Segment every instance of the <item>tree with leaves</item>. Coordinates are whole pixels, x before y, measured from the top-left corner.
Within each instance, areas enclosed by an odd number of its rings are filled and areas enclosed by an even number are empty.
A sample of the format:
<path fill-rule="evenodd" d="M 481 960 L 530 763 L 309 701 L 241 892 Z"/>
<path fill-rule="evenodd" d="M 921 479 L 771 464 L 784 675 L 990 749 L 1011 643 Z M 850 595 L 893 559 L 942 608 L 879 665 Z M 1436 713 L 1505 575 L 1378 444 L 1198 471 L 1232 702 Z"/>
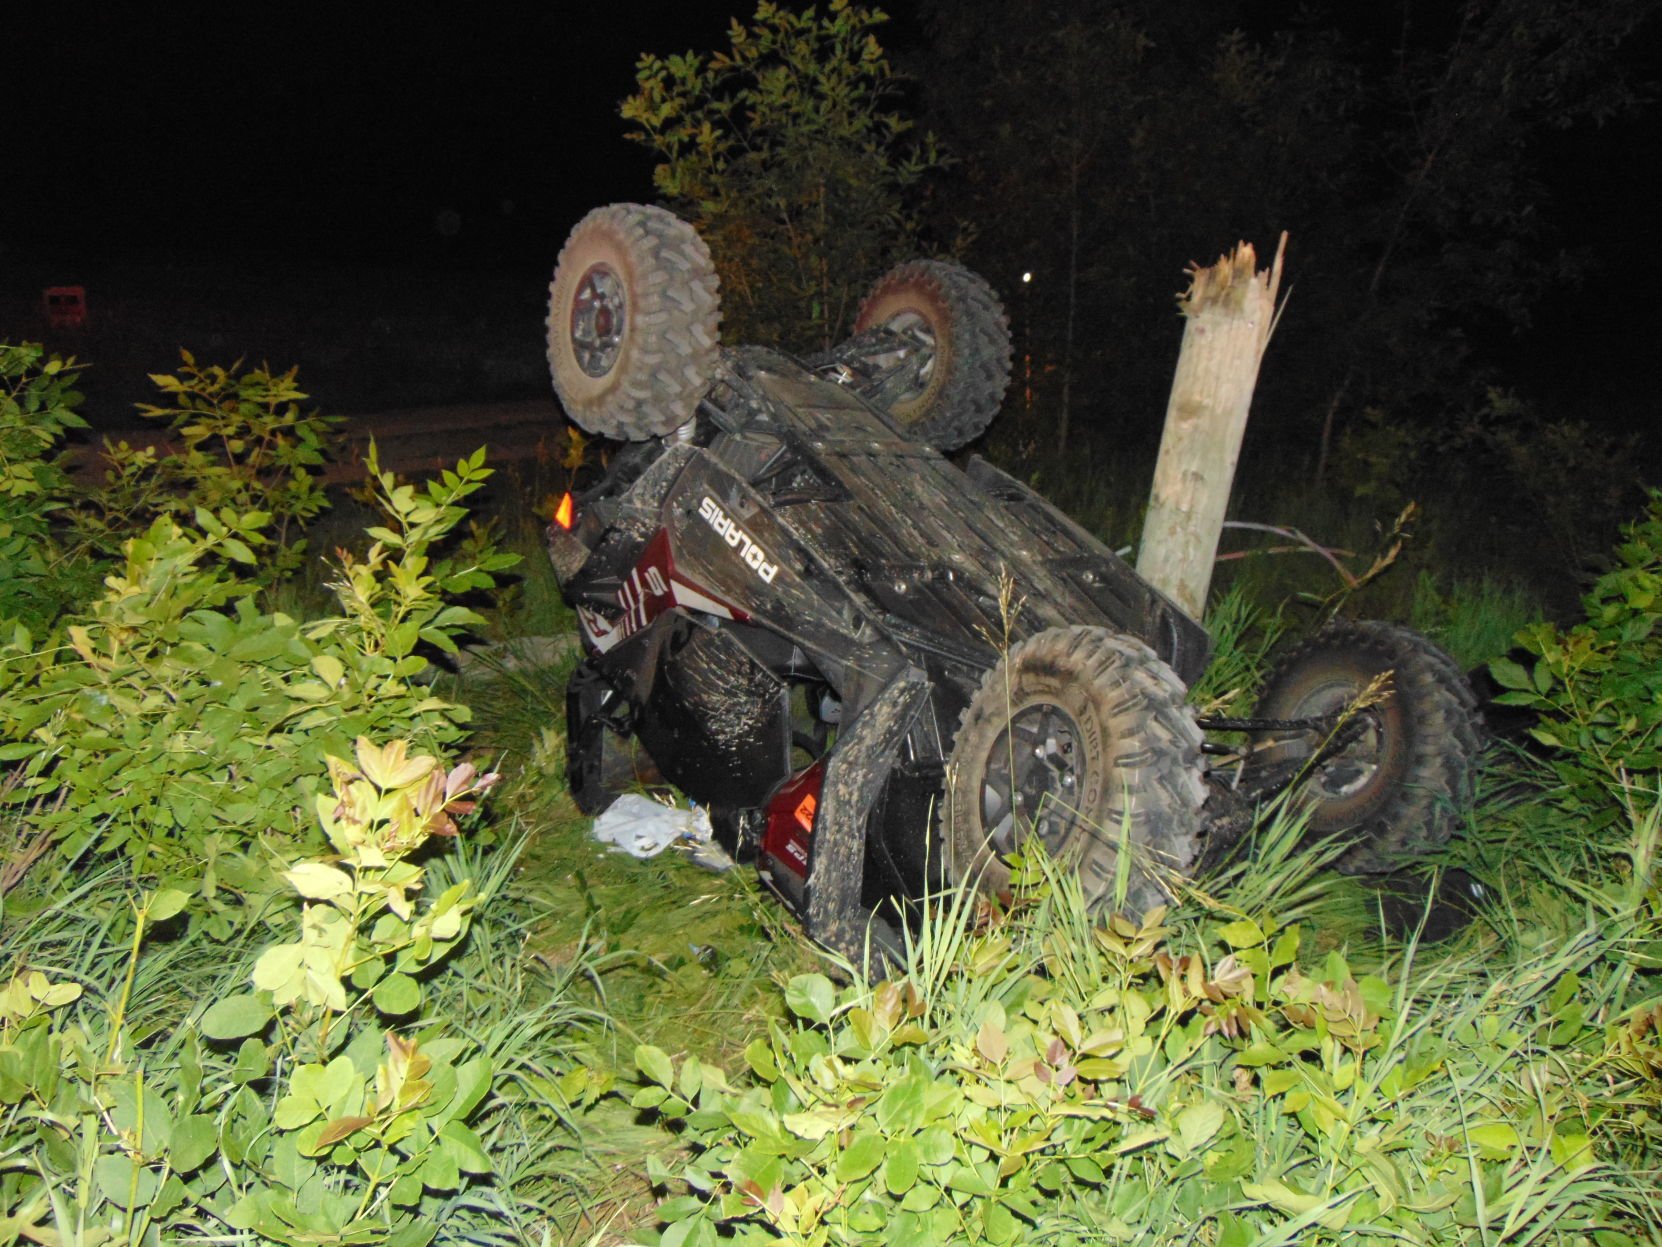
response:
<path fill-rule="evenodd" d="M 848 331 L 863 291 L 878 273 L 917 250 L 918 205 L 926 177 L 944 163 L 931 135 L 918 135 L 899 103 L 901 82 L 874 33 L 888 20 L 882 11 L 836 0 L 826 8 L 794 12 L 763 0 L 750 23 L 731 22 L 728 48 L 711 54 L 643 55 L 637 64 L 637 91 L 621 104 L 632 137 L 655 152 L 654 188 L 666 204 L 697 227 L 711 248 L 723 286 L 723 312 L 729 339 L 811 350 L 831 345 Z"/>

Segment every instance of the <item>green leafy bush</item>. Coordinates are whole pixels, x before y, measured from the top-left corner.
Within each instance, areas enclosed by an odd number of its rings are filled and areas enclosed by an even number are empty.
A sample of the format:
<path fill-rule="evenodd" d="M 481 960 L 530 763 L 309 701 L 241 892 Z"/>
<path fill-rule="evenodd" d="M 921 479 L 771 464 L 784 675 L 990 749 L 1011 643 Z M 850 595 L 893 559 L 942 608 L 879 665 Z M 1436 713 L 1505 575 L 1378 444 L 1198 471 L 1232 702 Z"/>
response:
<path fill-rule="evenodd" d="M 821 350 L 845 336 L 867 283 L 892 264 L 915 253 L 924 179 L 946 164 L 931 135 L 918 136 L 897 103 L 902 83 L 875 36 L 888 17 L 878 9 L 841 2 L 802 11 L 760 2 L 750 22 L 731 21 L 728 47 L 710 54 L 642 55 L 636 66 L 636 90 L 619 108 L 630 134 L 657 157 L 652 179 L 659 197 L 698 228 L 710 248 L 722 282 L 724 319 L 730 340 Z"/>
<path fill-rule="evenodd" d="M 45 560 L 27 566 L 42 586 L 31 614 L 6 598 L 0 657 L 0 1179 L 0 1244 L 212 1240 L 424 1244 L 440 1230 L 481 1241 L 535 1237 L 530 1223 L 569 1142 L 571 1117 L 609 1082 L 574 1061 L 550 1063 L 564 1033 L 588 1016 L 570 1001 L 569 977 L 588 972 L 582 949 L 555 975 L 522 956 L 522 915 L 476 930 L 474 917 L 507 886 L 518 848 L 487 858 L 456 846 L 457 821 L 493 778 L 438 760 L 462 738 L 468 710 L 433 693 L 429 657 L 480 621 L 464 602 L 494 587 L 495 573 L 514 562 L 478 530 L 457 540 L 466 500 L 488 477 L 481 452 L 421 486 L 382 473 L 370 449 L 370 487 L 384 514 L 363 552 L 336 555 L 333 612 L 307 621 L 262 607 L 262 591 L 320 501 L 312 471 L 322 433 L 298 416 L 294 375 L 186 367 L 181 377 L 156 379 L 178 404 L 168 414 L 186 447 L 177 461 L 118 450 L 116 471 L 92 500 L 74 496 L 52 459 L 57 438 L 76 421 L 64 365 L 22 350 L 6 359 L 12 404 L 0 417 L 6 474 L 4 552 L 18 559 L 76 544 L 106 576 L 97 593 L 61 593 Z"/>
<path fill-rule="evenodd" d="M 1354 1243 L 1531 1241 L 1597 1234 L 1609 1247 L 1641 1241 L 1643 1184 L 1607 1167 L 1614 1146 L 1577 1091 L 1604 1047 L 1573 973 L 1578 961 L 1557 948 L 1526 961 L 1490 990 L 1462 988 L 1457 976 L 1417 981 L 1410 959 L 1386 974 L 1355 974 L 1337 950 L 1301 966 L 1301 934 L 1265 914 L 1213 913 L 1167 925 L 1163 914 L 1095 929 L 1072 879 L 1028 861 L 1014 908 L 1004 919 L 966 931 L 960 912 L 938 916 L 896 980 L 837 988 L 821 975 L 797 976 L 784 991 L 785 1016 L 747 1050 L 742 1075 L 645 1046 L 635 1054 L 642 1081 L 632 1103 L 661 1117 L 687 1148 L 682 1163 L 651 1162 L 651 1179 L 671 1194 L 659 1207 L 663 1245 L 787 1240 L 808 1243 Z"/>
<path fill-rule="evenodd" d="M 281 920 L 297 938 L 271 945 L 253 962 L 250 991 L 248 957 L 217 943 L 185 939 L 197 964 L 185 974 L 177 939 L 152 947 L 152 932 L 173 920 L 189 900 L 179 889 L 155 891 L 133 905 L 126 956 L 119 955 L 110 920 L 79 936 L 70 973 L 0 965 L 0 1220 L 0 1241 L 137 1243 L 244 1234 L 264 1243 L 383 1242 L 419 1247 L 456 1216 L 477 1229 L 513 1223 L 512 1201 L 487 1199 L 494 1179 L 490 1145 L 517 1116 L 552 1120 L 586 1095 L 588 1076 L 537 1084 L 546 1049 L 574 1014 L 514 998 L 497 1006 L 516 1014 L 509 1043 L 433 1006 L 429 986 L 463 945 L 474 910 L 501 890 L 505 867 L 479 888 L 465 875 L 426 899 L 426 869 L 414 860 L 430 837 L 454 835 L 455 821 L 496 778 L 410 754 L 402 740 L 379 747 L 360 739 L 351 761 L 330 759 L 330 784 L 315 806 L 337 855 L 276 866 L 298 903 L 282 904 Z M 54 944 L 26 925 L 7 951 L 48 958 Z M 162 982 L 196 988 L 183 999 L 157 991 Z M 510 1073 L 518 1095 L 506 1100 L 495 1079 Z M 95 888 L 79 897 L 82 907 L 103 900 Z M 47 915 L 35 926 L 76 921 Z"/>
<path fill-rule="evenodd" d="M 49 837 L 61 872 L 86 858 L 123 854 L 137 870 L 196 890 L 222 930 L 263 872 L 258 845 L 271 836 L 295 845 L 312 835 L 310 787 L 329 753 L 345 753 L 356 736 L 405 735 L 430 748 L 457 741 L 468 713 L 419 682 L 430 666 L 421 646 L 455 651 L 455 635 L 478 618 L 454 598 L 493 584 L 493 573 L 514 560 L 486 549 L 465 558 L 438 558 L 436 550 L 466 513 L 460 503 L 489 477 L 481 452 L 421 487 L 401 483 L 370 461 L 372 479 L 388 518 L 363 558 L 342 553 L 335 588 L 339 614 L 306 623 L 255 606 L 256 582 L 234 570 L 253 565 L 266 545 L 264 513 L 198 510 L 192 528 L 164 515 L 123 545 L 123 560 L 87 611 L 69 616 L 60 643 L 43 646 L 21 626 L 0 647 L 0 756 L 17 765 L 16 781 L 5 796 L 30 834 Z"/>
<path fill-rule="evenodd" d="M 52 539 L 52 521 L 67 502 L 69 490 L 58 447 L 67 430 L 86 427 L 76 410 L 81 397 L 74 387 L 79 370 L 73 360 L 50 356 L 38 344 L 0 344 L 0 624 L 14 619 L 38 630 L 55 615 L 64 596 L 71 591 L 72 578 L 62 551 Z"/>
<path fill-rule="evenodd" d="M 86 538 L 103 548 L 116 549 L 127 532 L 163 515 L 188 523 L 198 510 L 267 515 L 270 549 L 249 574 L 263 584 L 277 580 L 298 567 L 305 552 L 304 527 L 329 505 L 320 477 L 327 460 L 338 452 L 340 420 L 300 408 L 309 396 L 298 388 L 296 368 L 280 374 L 265 366 L 244 371 L 240 360 L 229 368 L 198 365 L 189 351 L 182 351 L 178 374 L 151 374 L 165 402 L 139 405 L 143 416 L 166 423 L 172 447 L 159 454 L 155 448 L 135 449 L 124 443 L 105 447 L 109 464 L 102 486 L 89 492 L 75 517 Z"/>
<path fill-rule="evenodd" d="M 1541 719 L 1531 730 L 1537 741 L 1551 749 L 1563 797 L 1597 827 L 1621 820 L 1626 806 L 1620 795 L 1633 783 L 1653 782 L 1662 771 L 1662 585 L 1662 491 L 1653 491 L 1643 516 L 1625 528 L 1610 568 L 1583 599 L 1585 620 L 1567 629 L 1543 621 L 1523 630 L 1517 641 L 1535 660 L 1528 668 L 1508 658 L 1490 665 L 1497 682 L 1509 690 L 1498 700 L 1538 711 Z"/>

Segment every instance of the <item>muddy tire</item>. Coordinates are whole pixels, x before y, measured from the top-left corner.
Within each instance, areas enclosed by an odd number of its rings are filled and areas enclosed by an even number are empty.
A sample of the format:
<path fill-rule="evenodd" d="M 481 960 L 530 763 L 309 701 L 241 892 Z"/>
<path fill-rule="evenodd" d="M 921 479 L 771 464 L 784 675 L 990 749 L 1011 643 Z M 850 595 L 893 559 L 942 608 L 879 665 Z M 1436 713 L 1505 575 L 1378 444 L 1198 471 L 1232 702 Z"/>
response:
<path fill-rule="evenodd" d="M 963 716 L 949 763 L 941 826 L 949 877 L 997 895 L 1009 891 L 1010 872 L 1002 857 L 1036 835 L 1054 857 L 1077 868 L 1088 901 L 1094 909 L 1139 915 L 1169 899 L 1168 881 L 1189 871 L 1197 855 L 1205 790 L 1200 759 L 1201 735 L 1184 701 L 1185 691 L 1175 674 L 1139 641 L 1099 628 L 1076 626 L 1045 631 L 1014 647 L 986 677 Z M 1115 903 L 1121 842 L 1131 845 L 1124 904 Z"/>
<path fill-rule="evenodd" d="M 1008 320 L 993 289 L 978 275 L 954 263 L 924 260 L 899 265 L 878 281 L 862 304 L 853 327 L 857 334 L 885 326 L 904 342 L 882 363 L 902 368 L 903 383 L 886 393 L 882 406 L 912 437 L 945 452 L 978 438 L 1000 409 L 1009 381 L 1012 355 Z"/>
<path fill-rule="evenodd" d="M 1350 832 L 1359 839 L 1334 865 L 1351 875 L 1379 873 L 1399 868 L 1415 853 L 1444 844 L 1471 798 L 1484 737 L 1475 694 L 1454 660 L 1421 635 L 1405 627 L 1377 622 L 1346 622 L 1331 625 L 1289 653 L 1269 677 L 1257 711 L 1260 717 L 1284 719 L 1340 714 L 1380 675 L 1392 673 L 1383 700 L 1358 712 L 1366 721 L 1359 738 L 1318 764 L 1302 782 L 1295 800 L 1308 814 L 1312 837 Z M 1264 766 L 1277 766 L 1310 758 L 1323 743 L 1323 733 L 1303 732 L 1279 735 L 1258 757 Z"/>
<path fill-rule="evenodd" d="M 573 229 L 559 257 L 551 286 L 547 334 L 548 357 L 555 391 L 571 419 L 589 432 L 622 441 L 664 436 L 692 417 L 715 372 L 719 352 L 718 282 L 707 247 L 692 227 L 661 208 L 632 204 L 617 204 L 593 210 Z"/>

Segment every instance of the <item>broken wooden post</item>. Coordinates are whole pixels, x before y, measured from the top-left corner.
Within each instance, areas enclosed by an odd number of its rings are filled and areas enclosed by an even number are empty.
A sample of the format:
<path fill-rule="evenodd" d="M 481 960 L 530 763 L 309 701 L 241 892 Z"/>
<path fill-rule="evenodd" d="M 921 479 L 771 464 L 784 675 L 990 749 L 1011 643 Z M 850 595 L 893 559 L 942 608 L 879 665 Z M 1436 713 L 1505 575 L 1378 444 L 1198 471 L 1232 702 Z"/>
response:
<path fill-rule="evenodd" d="M 1287 235 L 1283 232 L 1270 271 L 1257 273 L 1255 249 L 1244 241 L 1210 268 L 1190 268 L 1191 286 L 1178 300 L 1186 321 L 1137 563 L 1137 572 L 1198 620 L 1202 617 L 1260 361 L 1273 327 Z"/>

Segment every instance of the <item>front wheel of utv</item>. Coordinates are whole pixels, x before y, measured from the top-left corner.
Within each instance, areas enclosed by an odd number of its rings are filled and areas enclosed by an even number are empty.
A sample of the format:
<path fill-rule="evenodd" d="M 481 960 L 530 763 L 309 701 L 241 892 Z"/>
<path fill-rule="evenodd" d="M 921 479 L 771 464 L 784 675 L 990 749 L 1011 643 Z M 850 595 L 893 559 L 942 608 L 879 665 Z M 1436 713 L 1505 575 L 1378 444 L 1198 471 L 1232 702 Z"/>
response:
<path fill-rule="evenodd" d="M 554 387 L 568 415 L 588 432 L 625 441 L 665 436 L 691 418 L 714 375 L 719 359 L 718 281 L 708 249 L 693 227 L 661 208 L 635 204 L 616 204 L 592 210 L 572 231 L 560 255 L 551 287 L 547 335 L 548 357 Z"/>
<path fill-rule="evenodd" d="M 1015 646 L 987 676 L 963 716 L 949 764 L 941 820 L 948 867 L 952 881 L 998 895 L 1008 893 L 1011 875 L 1004 858 L 1035 837 L 1052 856 L 1076 869 L 1092 909 L 1139 915 L 1170 898 L 1169 882 L 1192 868 L 1199 843 L 1204 786 L 1200 759 L 1201 735 L 1184 702 L 1185 691 L 1174 673 L 1139 641 L 1099 628 L 1077 626 L 1047 630 Z"/>
<path fill-rule="evenodd" d="M 941 451 L 953 450 L 979 437 L 1000 409 L 1010 376 L 1012 352 L 1008 320 L 992 287 L 975 273 L 951 262 L 922 260 L 900 264 L 879 280 L 862 304 L 853 327 L 856 334 L 881 329 L 889 331 L 893 348 L 873 358 L 886 379 L 873 399 L 914 438 Z"/>
<path fill-rule="evenodd" d="M 1256 713 L 1269 719 L 1324 719 L 1324 726 L 1277 734 L 1255 757 L 1255 766 L 1269 767 L 1309 766 L 1294 804 L 1308 813 L 1308 829 L 1315 837 L 1350 832 L 1357 841 L 1334 865 L 1347 874 L 1374 874 L 1396 869 L 1410 854 L 1443 845 L 1472 796 L 1483 737 L 1475 695 L 1456 662 L 1426 638 L 1406 627 L 1378 622 L 1334 623 L 1295 649 L 1271 673 Z M 1378 682 L 1374 703 L 1357 707 L 1357 699 Z"/>

